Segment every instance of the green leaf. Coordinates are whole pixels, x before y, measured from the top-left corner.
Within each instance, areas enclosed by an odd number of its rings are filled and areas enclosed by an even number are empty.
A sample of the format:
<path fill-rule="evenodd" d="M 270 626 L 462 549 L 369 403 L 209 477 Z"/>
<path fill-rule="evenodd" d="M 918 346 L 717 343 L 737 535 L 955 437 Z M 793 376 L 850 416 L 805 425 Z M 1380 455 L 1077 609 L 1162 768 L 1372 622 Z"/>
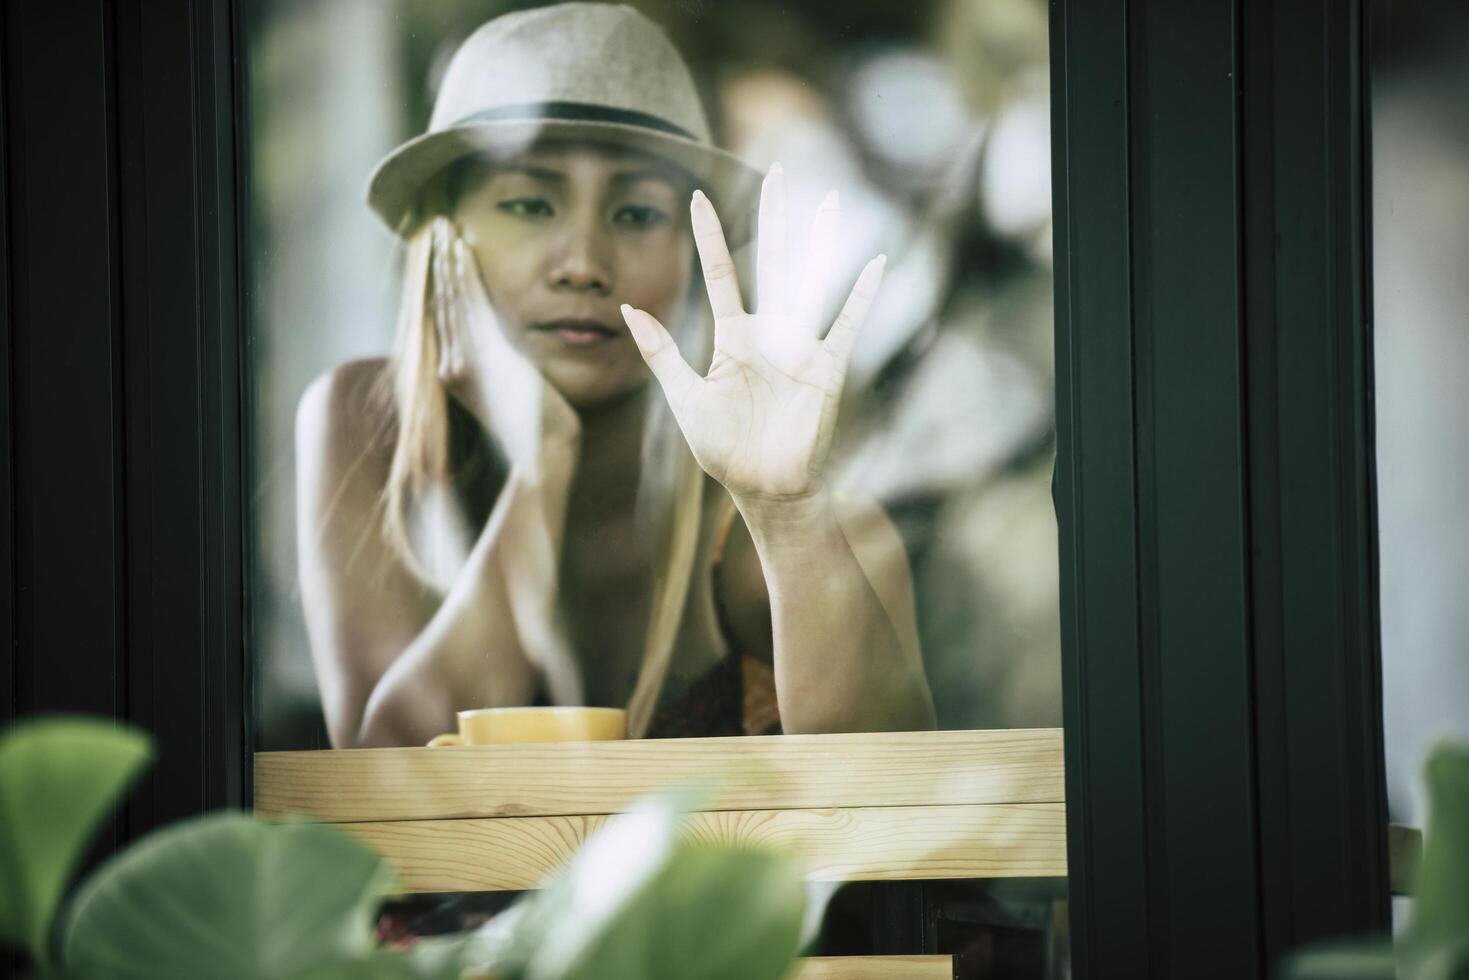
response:
<path fill-rule="evenodd" d="M 315 966 L 367 956 L 372 950 L 372 917 L 392 875 L 374 851 L 334 827 L 302 823 L 268 824 L 241 814 L 216 814 L 177 824 L 145 838 L 100 869 L 77 894 L 65 935 L 65 963 L 75 973 L 124 979 L 227 976 L 241 980 L 293 977 Z"/>
<path fill-rule="evenodd" d="M 1405 944 L 1400 948 L 1401 964 L 1399 975 L 1407 980 L 1469 980 L 1469 933 L 1454 940 L 1427 945 L 1417 944 Z"/>
<path fill-rule="evenodd" d="M 807 881 L 805 885 L 805 899 L 798 946 L 803 954 L 815 948 L 820 939 L 828 906 L 835 895 L 844 883 L 832 881 Z"/>
<path fill-rule="evenodd" d="M 486 962 L 491 949 L 474 932 L 460 935 L 441 937 L 425 937 L 417 939 L 411 947 L 400 954 L 409 966 L 412 976 L 418 980 L 458 980 L 467 965 Z"/>
<path fill-rule="evenodd" d="M 101 819 L 112 810 L 123 791 L 142 770 L 152 753 L 147 735 L 108 722 L 77 718 L 46 718 L 16 724 L 0 738 L 0 937 L 26 946 L 33 961 L 44 970 L 51 968 L 47 938 L 65 887 Z"/>
<path fill-rule="evenodd" d="M 409 961 L 402 952 L 384 950 L 373 954 L 319 964 L 295 976 L 291 980 L 419 980 L 419 976 L 413 970 Z"/>
<path fill-rule="evenodd" d="M 706 781 L 641 800 L 626 813 L 613 818 L 585 843 L 574 859 L 539 892 L 498 916 L 477 933 L 481 954 L 470 962 L 488 965 L 496 975 L 511 980 L 697 980 L 732 977 L 748 980 L 775 980 L 786 973 L 812 923 L 802 921 L 808 902 L 800 861 L 792 854 L 678 842 L 683 819 L 689 810 L 708 803 L 714 786 Z M 832 889 L 816 888 L 809 902 L 822 908 Z"/>
<path fill-rule="evenodd" d="M 1284 966 L 1283 975 L 1287 980 L 1395 980 L 1398 962 L 1391 944 L 1385 941 L 1332 943 L 1308 949 L 1291 956 Z"/>
<path fill-rule="evenodd" d="M 795 855 L 774 851 L 757 851 L 691 843 L 680 845 L 668 865 L 614 917 L 565 974 L 538 971 L 538 959 L 527 974 L 534 980 L 713 980 L 736 977 L 746 980 L 778 980 L 786 974 L 800 947 L 806 897 L 801 865 Z"/>
<path fill-rule="evenodd" d="M 1428 818 L 1412 916 L 1406 934 L 1407 943 L 1412 947 L 1429 948 L 1465 940 L 1469 935 L 1469 748 L 1442 743 L 1430 754 L 1426 767 Z"/>
<path fill-rule="evenodd" d="M 703 788 L 681 788 L 640 799 L 626 812 L 611 818 L 583 844 L 569 863 L 545 881 L 541 890 L 490 922 L 481 934 L 496 950 L 493 962 L 497 972 L 510 976 L 560 977 L 587 947 L 595 942 L 624 905 L 652 881 L 671 859 L 680 826 L 688 810 L 705 797 Z"/>
<path fill-rule="evenodd" d="M 466 954 L 475 945 L 472 937 L 420 938 L 407 950 L 378 950 L 363 956 L 319 964 L 297 975 L 293 980 L 458 980 L 468 959 Z"/>
<path fill-rule="evenodd" d="M 1395 950 L 1385 942 L 1329 945 L 1299 953 L 1287 963 L 1285 975 L 1293 980 L 1388 980 L 1400 976 L 1409 980 L 1469 980 L 1469 748 L 1442 743 L 1430 755 L 1426 768 L 1429 814 L 1411 918 Z"/>

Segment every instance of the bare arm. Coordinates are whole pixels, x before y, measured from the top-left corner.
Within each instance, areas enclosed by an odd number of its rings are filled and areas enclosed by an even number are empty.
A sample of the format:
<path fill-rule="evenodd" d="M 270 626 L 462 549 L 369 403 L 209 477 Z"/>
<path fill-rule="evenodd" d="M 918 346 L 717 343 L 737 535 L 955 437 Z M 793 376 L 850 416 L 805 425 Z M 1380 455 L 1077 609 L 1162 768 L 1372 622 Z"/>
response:
<path fill-rule="evenodd" d="M 304 395 L 297 415 L 298 543 L 302 599 L 330 737 L 336 747 L 419 744 L 453 726 L 453 710 L 473 706 L 528 703 L 537 679 L 513 629 L 500 562 L 505 529 L 524 494 L 508 484 L 452 587 L 442 596 L 416 579 L 381 536 L 381 494 L 386 480 L 392 442 L 382 434 L 383 409 L 373 404 L 372 388 L 383 362 L 355 362 L 319 378 Z"/>
<path fill-rule="evenodd" d="M 824 492 L 797 504 L 746 502 L 740 507 L 745 522 L 733 531 L 719 579 L 720 597 L 738 641 L 748 650 L 771 657 L 783 730 L 789 733 L 933 729 L 934 709 L 919 650 L 910 573 L 901 540 L 881 508 Z"/>
<path fill-rule="evenodd" d="M 299 550 L 303 600 L 331 738 L 337 746 L 419 744 L 451 728 L 455 709 L 527 704 L 542 676 L 559 700 L 579 698 L 580 677 L 551 616 L 567 496 L 578 458 L 579 422 L 573 410 L 504 336 L 479 274 L 477 262 L 450 221 L 439 217 L 432 227 L 439 312 L 461 337 L 463 353 L 439 368 L 441 382 L 496 440 L 509 459 L 509 473 L 490 516 L 448 592 L 441 597 L 418 581 L 381 535 L 381 502 L 396 434 L 381 423 L 392 411 L 370 397 L 386 366 L 382 361 L 358 362 L 328 374 L 303 396 L 297 420 Z"/>
<path fill-rule="evenodd" d="M 852 347 L 881 281 L 885 256 L 866 264 L 829 330 L 822 317 L 841 213 L 837 195 L 832 191 L 818 208 L 801 277 L 792 276 L 786 252 L 784 177 L 773 165 L 762 188 L 756 261 L 758 309 L 748 311 L 717 215 L 708 199 L 696 192 L 691 203 L 691 223 L 715 322 L 715 351 L 708 370 L 702 377 L 682 358 L 667 329 L 648 313 L 624 306 L 624 318 L 701 467 L 726 488 L 742 514 L 766 586 L 773 665 L 783 728 L 790 731 L 932 728 L 933 706 L 918 655 L 906 561 L 889 524 L 868 522 L 878 534 L 854 534 L 823 476 Z M 758 611 L 747 616 L 747 625 L 764 620 Z"/>
<path fill-rule="evenodd" d="M 356 742 L 361 746 L 422 745 L 435 735 L 453 729 L 453 711 L 474 707 L 493 707 L 529 704 L 534 696 L 538 674 L 516 628 L 516 620 L 505 567 L 517 530 L 534 522 L 527 509 L 535 504 L 538 490 L 513 472 L 461 571 L 433 617 L 377 682 L 367 702 Z"/>

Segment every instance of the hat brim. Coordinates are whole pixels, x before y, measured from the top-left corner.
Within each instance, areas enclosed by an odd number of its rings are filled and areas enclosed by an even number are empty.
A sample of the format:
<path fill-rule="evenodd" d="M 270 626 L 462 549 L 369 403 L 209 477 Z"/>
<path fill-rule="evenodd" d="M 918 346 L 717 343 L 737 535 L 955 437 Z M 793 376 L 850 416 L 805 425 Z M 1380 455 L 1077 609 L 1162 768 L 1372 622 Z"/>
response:
<path fill-rule="evenodd" d="M 410 234 L 424 218 L 418 206 L 424 186 L 450 164 L 465 155 L 485 153 L 508 156 L 547 140 L 583 140 L 642 150 L 664 159 L 688 172 L 715 205 L 731 251 L 747 243 L 754 230 L 758 191 L 763 175 L 734 155 L 694 140 L 632 124 L 598 121 L 548 119 L 487 120 L 425 134 L 400 145 L 377 165 L 367 183 L 367 203 L 392 232 L 402 237 Z"/>

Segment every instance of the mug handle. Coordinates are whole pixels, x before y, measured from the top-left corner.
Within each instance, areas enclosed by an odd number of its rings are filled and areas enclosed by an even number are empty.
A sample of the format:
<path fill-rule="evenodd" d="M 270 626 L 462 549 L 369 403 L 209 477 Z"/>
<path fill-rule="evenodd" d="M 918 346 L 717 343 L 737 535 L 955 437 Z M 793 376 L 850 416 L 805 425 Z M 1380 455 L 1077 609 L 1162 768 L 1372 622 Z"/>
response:
<path fill-rule="evenodd" d="M 461 735 L 456 733 L 447 733 L 436 736 L 427 743 L 427 747 L 433 748 L 447 746 L 461 746 L 465 744 Z"/>

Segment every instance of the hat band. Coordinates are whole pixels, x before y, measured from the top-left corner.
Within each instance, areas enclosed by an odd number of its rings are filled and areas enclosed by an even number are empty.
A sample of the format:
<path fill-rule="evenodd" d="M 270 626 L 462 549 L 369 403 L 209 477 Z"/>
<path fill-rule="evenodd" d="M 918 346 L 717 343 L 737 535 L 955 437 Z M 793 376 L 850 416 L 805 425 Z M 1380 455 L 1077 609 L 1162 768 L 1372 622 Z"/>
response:
<path fill-rule="evenodd" d="M 484 110 L 463 117 L 450 125 L 454 127 L 480 122 L 506 120 L 548 119 L 616 123 L 651 129 L 700 142 L 691 132 L 658 116 L 638 111 L 593 104 L 563 101 L 551 101 L 503 106 Z"/>

